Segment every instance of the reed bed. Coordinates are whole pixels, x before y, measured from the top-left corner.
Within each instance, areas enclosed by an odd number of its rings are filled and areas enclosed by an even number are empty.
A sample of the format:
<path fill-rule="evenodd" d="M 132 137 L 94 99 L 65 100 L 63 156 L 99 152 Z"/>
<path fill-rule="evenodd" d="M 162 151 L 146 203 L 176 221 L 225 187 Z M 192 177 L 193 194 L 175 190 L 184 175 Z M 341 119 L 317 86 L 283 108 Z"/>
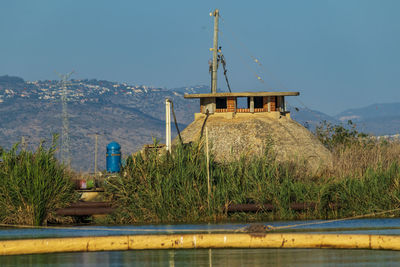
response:
<path fill-rule="evenodd" d="M 121 175 L 109 179 L 106 186 L 106 195 L 118 209 L 111 217 L 111 223 L 136 223 L 201 222 L 234 220 L 243 221 L 303 219 L 326 219 L 347 217 L 397 208 L 400 203 L 400 143 L 395 141 L 382 141 L 353 134 L 348 136 L 330 147 L 334 157 L 333 169 L 326 170 L 317 175 L 311 176 L 307 170 L 305 164 L 289 162 L 284 163 L 276 161 L 273 150 L 267 146 L 264 156 L 257 158 L 244 158 L 228 163 L 216 163 L 211 155 L 210 161 L 211 195 L 208 196 L 207 183 L 206 158 L 202 142 L 188 146 L 178 146 L 169 154 L 150 151 L 146 154 L 140 153 L 129 157 Z M 226 208 L 231 204 L 242 204 L 244 203 L 273 204 L 275 208 L 273 212 L 260 210 L 256 213 L 242 213 L 228 214 Z M 291 210 L 290 203 L 315 203 L 315 208 L 299 212 Z"/>
<path fill-rule="evenodd" d="M 208 195 L 207 170 L 207 160 L 203 141 L 189 145 L 176 145 L 170 155 L 164 151 L 150 150 L 129 156 L 120 174 L 107 178 L 105 185 L 105 196 L 118 209 L 103 222 L 120 224 L 141 223 L 215 222 L 231 220 L 242 221 L 306 219 L 326 219 L 347 217 L 398 208 L 400 203 L 400 142 L 393 140 L 378 140 L 341 127 L 337 128 L 328 127 L 319 129 L 316 135 L 333 154 L 333 168 L 324 170 L 317 174 L 312 174 L 308 171 L 306 162 L 280 162 L 276 160 L 272 145 L 269 141 L 261 157 L 243 157 L 232 162 L 216 162 L 211 153 L 209 163 L 211 191 Z M 54 156 L 56 147 L 54 142 L 50 149 L 41 145 L 34 151 L 21 150 L 17 143 L 12 149 L 0 151 L 0 223 L 32 225 L 44 225 L 50 220 L 55 220 L 54 211 L 77 200 L 71 180 L 73 173 L 69 172 Z M 244 203 L 271 204 L 276 208 L 272 211 L 260 210 L 255 213 L 240 213 L 228 214 L 227 207 L 232 204 L 246 204 Z M 290 203 L 313 203 L 315 207 L 300 212 L 290 209 Z M 390 216 L 398 216 L 397 212 Z"/>
<path fill-rule="evenodd" d="M 400 142 L 396 140 L 389 141 L 387 140 L 361 139 L 356 142 L 349 145 L 340 144 L 334 147 L 333 152 L 335 169 L 333 169 L 335 177 L 347 177 L 352 176 L 357 177 L 361 177 L 365 174 L 367 170 L 373 169 L 371 170 L 387 169 L 394 164 L 400 164 Z"/>
<path fill-rule="evenodd" d="M 70 173 L 60 164 L 54 156 L 55 150 L 55 140 L 53 144 L 50 148 L 45 148 L 41 143 L 35 151 L 29 151 L 19 148 L 18 144 L 14 145 L 12 149 L 8 150 L 3 150 L 0 155 L 0 221 L 2 224 L 41 225 L 46 224 L 48 219 L 54 218 L 54 210 L 65 206 L 69 203 L 76 200 L 76 196 L 74 192 L 74 186 L 71 182 L 70 177 Z"/>

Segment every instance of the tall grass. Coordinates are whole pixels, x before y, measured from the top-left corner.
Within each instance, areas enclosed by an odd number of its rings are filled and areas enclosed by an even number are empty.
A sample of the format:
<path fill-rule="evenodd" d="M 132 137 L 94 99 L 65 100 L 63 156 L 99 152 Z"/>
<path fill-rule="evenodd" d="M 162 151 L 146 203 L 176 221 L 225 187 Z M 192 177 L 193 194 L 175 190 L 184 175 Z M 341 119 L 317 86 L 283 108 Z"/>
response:
<path fill-rule="evenodd" d="M 69 175 L 65 168 L 59 164 L 54 156 L 55 148 L 55 140 L 53 146 L 48 149 L 44 148 L 42 144 L 33 152 L 18 148 L 18 144 L 14 145 L 12 149 L 8 150 L 3 150 L 0 156 L 0 222 L 8 224 L 41 225 L 45 224 L 48 218 L 52 216 L 53 212 L 57 209 L 62 207 L 76 199 L 73 185 L 69 179 Z"/>
<path fill-rule="evenodd" d="M 212 186 L 212 194 L 208 205 L 207 186 L 206 159 L 202 144 L 194 144 L 190 146 L 179 146 L 169 155 L 151 151 L 147 154 L 139 154 L 129 157 L 121 175 L 107 180 L 106 193 L 118 210 L 113 216 L 115 223 L 157 222 L 190 222 L 234 220 L 291 219 L 333 218 L 363 214 L 390 209 L 400 205 L 400 172 L 399 157 L 392 159 L 400 149 L 400 145 L 394 142 L 384 144 L 378 141 L 371 141 L 368 145 L 360 144 L 334 146 L 335 168 L 326 172 L 317 177 L 312 177 L 305 171 L 305 167 L 289 163 L 280 163 L 275 160 L 274 154 L 269 147 L 263 156 L 258 158 L 242 158 L 234 162 L 224 164 L 215 162 L 211 156 L 210 171 Z M 244 203 L 272 203 L 276 208 L 273 212 L 261 211 L 255 214 L 239 213 L 227 216 L 226 207 L 230 204 L 241 204 Z M 299 212 L 292 211 L 289 205 L 294 202 L 303 203 L 315 203 L 317 208 Z"/>
<path fill-rule="evenodd" d="M 385 141 L 370 139 L 360 139 L 351 144 L 339 144 L 332 149 L 335 167 L 333 171 L 335 177 L 362 177 L 367 171 L 371 169 L 375 171 L 388 169 L 394 164 L 400 164 L 400 143 L 397 141 L 391 141 L 383 140 Z"/>
<path fill-rule="evenodd" d="M 151 151 L 146 155 L 139 154 L 133 157 L 128 157 L 125 168 L 121 171 L 124 174 L 108 180 L 107 187 L 107 192 L 112 199 L 117 202 L 119 209 L 117 214 L 119 222 L 123 223 L 145 221 L 159 222 L 174 221 L 186 221 L 189 215 L 194 220 L 200 220 L 203 216 L 208 215 L 207 198 L 207 186 L 203 179 L 206 177 L 205 168 L 205 158 L 202 152 L 197 150 L 193 147 L 185 148 L 180 146 L 170 155 L 164 154 L 160 156 L 157 151 Z"/>
<path fill-rule="evenodd" d="M 367 170 L 371 169 L 375 171 L 380 170 L 385 170 L 389 168 L 394 164 L 400 164 L 400 140 L 380 139 L 373 137 L 357 131 L 355 125 L 349 120 L 347 126 L 339 125 L 333 125 L 325 121 L 316 127 L 315 136 L 333 153 L 334 163 L 333 161 L 334 168 L 331 173 L 326 175 L 343 178 L 351 176 L 354 177 L 363 177 Z"/>

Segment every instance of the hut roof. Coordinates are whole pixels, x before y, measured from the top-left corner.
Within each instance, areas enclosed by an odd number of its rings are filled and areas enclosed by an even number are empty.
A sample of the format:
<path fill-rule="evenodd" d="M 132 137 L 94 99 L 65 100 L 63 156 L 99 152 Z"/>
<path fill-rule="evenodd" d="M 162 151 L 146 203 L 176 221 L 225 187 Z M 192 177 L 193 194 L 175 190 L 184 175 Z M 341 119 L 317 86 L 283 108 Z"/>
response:
<path fill-rule="evenodd" d="M 185 93 L 184 98 L 199 98 L 220 97 L 247 97 L 256 96 L 254 97 L 261 96 L 259 97 L 266 96 L 297 96 L 301 94 L 298 92 L 236 92 L 234 93 L 217 93 L 197 94 L 186 94 Z"/>

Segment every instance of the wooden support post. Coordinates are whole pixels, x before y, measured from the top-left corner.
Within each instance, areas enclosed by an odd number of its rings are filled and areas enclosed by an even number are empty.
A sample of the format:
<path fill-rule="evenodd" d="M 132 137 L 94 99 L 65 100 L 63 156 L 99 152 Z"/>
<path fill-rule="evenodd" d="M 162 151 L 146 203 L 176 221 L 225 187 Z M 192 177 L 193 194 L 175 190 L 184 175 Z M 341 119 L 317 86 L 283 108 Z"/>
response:
<path fill-rule="evenodd" d="M 268 112 L 271 112 L 271 98 L 272 97 L 268 96 Z"/>
<path fill-rule="evenodd" d="M 278 96 L 276 98 L 276 110 L 280 112 L 282 111 L 281 108 L 281 98 L 282 97 Z"/>
<path fill-rule="evenodd" d="M 286 97 L 282 96 L 283 108 L 283 112 L 286 112 L 287 109 L 286 104 L 285 98 Z"/>
<path fill-rule="evenodd" d="M 207 177 L 208 195 L 208 208 L 210 208 L 210 200 L 211 192 L 210 177 L 209 160 L 209 149 L 208 132 L 208 128 L 207 125 L 205 130 L 206 132 L 206 155 L 207 167 L 206 165 L 207 173 Z"/>
<path fill-rule="evenodd" d="M 26 143 L 25 138 L 23 135 L 21 138 L 21 146 L 22 150 L 26 150 Z"/>

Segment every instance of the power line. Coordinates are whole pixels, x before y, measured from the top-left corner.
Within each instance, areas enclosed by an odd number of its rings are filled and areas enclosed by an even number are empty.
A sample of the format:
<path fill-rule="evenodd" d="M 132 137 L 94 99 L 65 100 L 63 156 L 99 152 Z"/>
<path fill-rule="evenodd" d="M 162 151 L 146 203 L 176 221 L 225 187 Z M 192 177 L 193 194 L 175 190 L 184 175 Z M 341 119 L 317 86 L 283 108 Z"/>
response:
<path fill-rule="evenodd" d="M 242 61 L 248 70 L 254 74 L 257 79 L 258 80 L 263 83 L 264 83 L 264 81 L 250 65 L 242 56 L 240 53 L 235 54 L 239 56 L 239 57 Z M 228 46 L 232 48 L 233 50 L 237 51 L 239 50 L 236 50 L 232 45 L 231 47 L 229 43 L 228 42 Z M 220 30 L 221 37 L 222 36 L 224 36 L 223 32 Z"/>
<path fill-rule="evenodd" d="M 274 77 L 273 76 L 266 68 L 257 57 L 253 56 L 250 50 L 240 39 L 236 34 L 234 31 L 229 31 L 229 29 L 226 31 L 236 40 L 230 43 L 235 44 L 239 44 L 242 48 L 242 49 L 246 51 L 247 55 L 251 58 L 253 62 L 255 62 L 257 66 L 265 71 L 272 77 L 274 81 L 278 83 L 279 87 L 285 90 L 289 90 L 288 89 L 278 78 Z M 245 65 L 256 77 L 260 82 L 265 83 L 264 81 L 261 77 L 250 65 L 242 56 L 240 52 L 242 51 L 239 49 L 236 49 L 232 44 L 231 48 L 232 48 L 238 52 L 237 54 L 245 64 Z M 316 112 L 312 110 L 298 98 L 294 99 L 299 102 L 304 108 L 306 110 L 314 114 L 318 114 Z M 224 31 L 226 30 L 225 23 L 225 22 L 222 16 L 220 16 L 221 21 L 223 25 Z M 223 33 L 220 28 L 221 37 L 222 35 L 223 37 Z M 224 35 L 225 37 L 229 39 L 228 35 Z M 229 47 L 229 43 L 228 41 L 228 45 Z"/>
<path fill-rule="evenodd" d="M 234 41 L 230 43 L 235 44 L 239 44 L 243 50 L 244 50 L 248 53 L 247 54 L 256 65 L 263 70 L 268 73 L 268 76 L 278 83 L 278 86 L 284 89 L 287 89 L 287 87 L 283 85 L 283 84 L 278 78 L 274 77 L 270 71 L 268 71 L 258 58 L 254 56 L 253 55 L 248 48 L 237 36 L 233 31 L 229 31 L 229 29 L 226 31 L 233 37 Z M 264 81 L 261 76 L 256 72 L 258 71 L 250 70 L 255 74 L 256 78 L 261 82 L 264 83 Z M 223 22 L 224 26 L 224 30 L 226 29 L 224 20 L 221 16 L 221 21 Z M 229 38 L 228 36 L 225 37 Z M 241 56 L 240 54 L 237 55 Z"/>

